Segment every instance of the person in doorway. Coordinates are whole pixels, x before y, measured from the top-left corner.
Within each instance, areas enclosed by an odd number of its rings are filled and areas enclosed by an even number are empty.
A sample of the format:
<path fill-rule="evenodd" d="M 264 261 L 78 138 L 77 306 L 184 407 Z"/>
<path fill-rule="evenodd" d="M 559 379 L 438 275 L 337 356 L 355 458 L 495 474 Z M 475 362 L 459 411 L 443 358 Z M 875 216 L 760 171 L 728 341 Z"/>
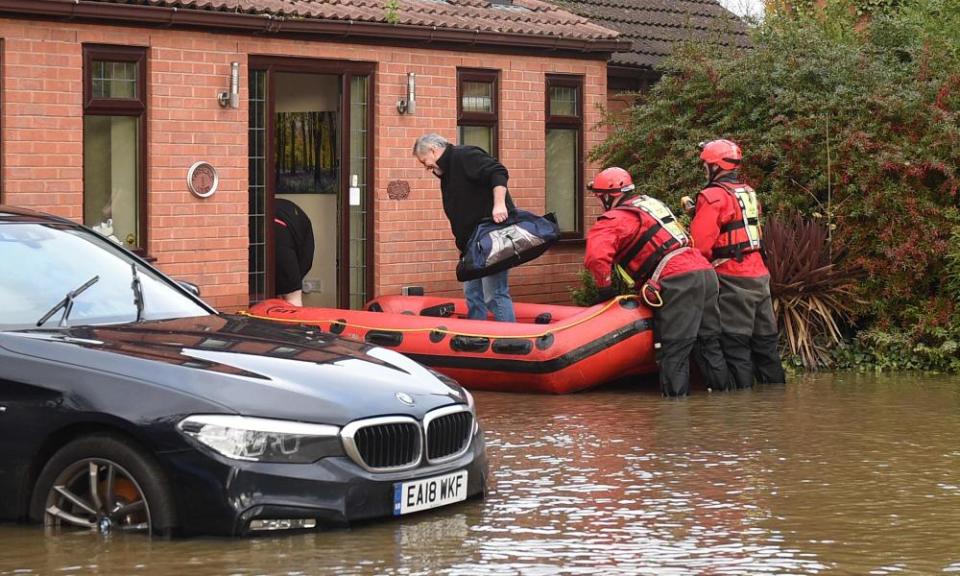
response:
<path fill-rule="evenodd" d="M 314 237 L 311 221 L 301 208 L 291 201 L 277 198 L 275 202 L 274 213 L 276 280 L 275 288 L 277 296 L 296 306 L 303 306 L 302 295 L 303 279 L 312 267 L 314 252 Z"/>
<path fill-rule="evenodd" d="M 444 211 L 449 221 L 457 247 L 462 255 L 471 236 L 482 219 L 488 217 L 497 223 L 503 222 L 511 212 L 516 210 L 507 188 L 508 170 L 497 160 L 478 147 L 452 144 L 438 134 L 426 134 L 415 140 L 412 153 L 425 168 L 439 178 Z M 469 319 L 487 319 L 489 310 L 497 321 L 515 322 L 514 309 L 508 286 L 508 270 L 463 283 Z"/>
<path fill-rule="evenodd" d="M 779 335 L 771 300 L 769 272 L 762 256 L 760 216 L 761 208 L 753 189 L 741 181 L 738 172 L 742 159 L 742 151 L 736 143 L 722 138 L 701 144 L 700 156 L 707 178 L 707 186 L 697 195 L 691 226 L 691 234 L 695 246 L 715 267 L 720 284 L 719 306 L 723 331 L 721 342 L 730 373 L 738 388 L 751 388 L 755 377 L 760 383 L 786 383 L 778 347 Z"/>
<path fill-rule="evenodd" d="M 690 248 L 690 239 L 667 206 L 653 197 L 636 193 L 630 174 L 621 168 L 613 167 L 601 171 L 588 187 L 602 202 L 605 212 L 588 232 L 584 265 L 590 272 L 598 288 L 598 301 L 605 301 L 616 295 L 615 282 L 623 282 L 637 290 L 653 311 L 655 343 L 661 390 L 666 396 L 685 396 L 689 389 L 689 358 L 694 351 L 707 387 L 712 390 L 725 390 L 730 386 L 729 377 L 719 344 L 720 320 L 717 306 L 718 284 L 714 270 L 700 253 Z"/>

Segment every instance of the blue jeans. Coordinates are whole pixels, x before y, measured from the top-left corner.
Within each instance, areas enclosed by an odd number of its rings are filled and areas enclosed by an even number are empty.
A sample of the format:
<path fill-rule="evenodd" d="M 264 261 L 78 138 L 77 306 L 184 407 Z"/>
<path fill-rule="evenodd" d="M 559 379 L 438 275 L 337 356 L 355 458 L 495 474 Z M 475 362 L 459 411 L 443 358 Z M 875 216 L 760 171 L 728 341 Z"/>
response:
<path fill-rule="evenodd" d="M 494 319 L 498 321 L 516 322 L 512 300 L 509 293 L 508 280 L 508 269 L 498 273 L 478 279 L 464 282 L 464 292 L 468 309 L 468 318 L 486 320 L 488 316 L 488 310 L 493 313 Z"/>

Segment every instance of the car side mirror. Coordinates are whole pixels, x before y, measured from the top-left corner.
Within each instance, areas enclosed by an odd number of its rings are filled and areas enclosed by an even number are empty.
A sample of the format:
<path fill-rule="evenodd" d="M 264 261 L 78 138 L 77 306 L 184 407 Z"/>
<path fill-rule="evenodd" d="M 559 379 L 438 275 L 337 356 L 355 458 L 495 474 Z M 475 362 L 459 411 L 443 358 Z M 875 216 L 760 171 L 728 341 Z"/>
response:
<path fill-rule="evenodd" d="M 186 290 L 196 297 L 200 298 L 201 294 L 200 287 L 193 283 L 183 280 L 176 280 L 177 284 L 179 284 L 182 288 Z"/>

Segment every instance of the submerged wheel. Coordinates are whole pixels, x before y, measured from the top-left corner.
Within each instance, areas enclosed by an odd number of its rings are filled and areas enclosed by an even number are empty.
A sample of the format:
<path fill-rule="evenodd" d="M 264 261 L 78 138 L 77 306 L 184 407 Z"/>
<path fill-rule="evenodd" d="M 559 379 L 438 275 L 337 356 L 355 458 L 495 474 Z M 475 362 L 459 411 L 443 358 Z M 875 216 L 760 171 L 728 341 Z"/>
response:
<path fill-rule="evenodd" d="M 47 462 L 38 478 L 31 505 L 31 517 L 49 527 L 64 529 L 84 529 L 105 534 L 112 531 L 142 533 L 147 535 L 172 530 L 174 523 L 174 509 L 169 487 L 159 466 L 152 457 L 129 441 L 110 435 L 92 435 L 75 440 L 62 448 Z"/>

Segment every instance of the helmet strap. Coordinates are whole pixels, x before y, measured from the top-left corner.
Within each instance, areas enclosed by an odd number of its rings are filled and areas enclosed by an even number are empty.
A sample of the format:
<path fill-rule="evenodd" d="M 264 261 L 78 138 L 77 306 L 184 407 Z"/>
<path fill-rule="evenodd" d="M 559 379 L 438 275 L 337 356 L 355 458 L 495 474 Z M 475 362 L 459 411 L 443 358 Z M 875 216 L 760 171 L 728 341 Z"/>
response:
<path fill-rule="evenodd" d="M 733 182 L 738 181 L 739 174 L 737 169 L 726 170 L 721 168 L 715 164 L 707 164 L 708 170 L 708 185 L 718 181 L 726 181 Z"/>
<path fill-rule="evenodd" d="M 711 184 L 718 182 L 739 182 L 739 173 L 737 169 L 729 170 L 723 170 L 718 168 L 712 172 L 709 182 Z"/>
<path fill-rule="evenodd" d="M 722 170 L 715 164 L 706 164 L 707 168 L 708 176 L 708 184 L 712 184 L 716 180 L 718 173 Z"/>
<path fill-rule="evenodd" d="M 609 211 L 613 206 L 614 202 L 614 198 L 612 194 L 600 194 L 599 197 L 605 211 Z"/>

